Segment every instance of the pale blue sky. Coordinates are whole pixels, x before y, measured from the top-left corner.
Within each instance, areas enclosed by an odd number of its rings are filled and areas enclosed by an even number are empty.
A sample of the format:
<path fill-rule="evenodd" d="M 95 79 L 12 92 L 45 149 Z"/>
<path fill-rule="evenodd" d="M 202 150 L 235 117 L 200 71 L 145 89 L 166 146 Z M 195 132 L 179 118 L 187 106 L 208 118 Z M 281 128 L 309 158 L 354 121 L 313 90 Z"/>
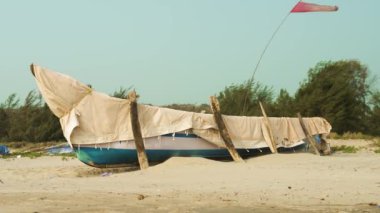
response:
<path fill-rule="evenodd" d="M 9 94 L 16 93 L 23 98 L 31 90 L 37 88 L 29 71 L 29 64 L 33 62 L 40 65 L 69 75 L 85 83 L 92 84 L 97 91 L 111 93 L 121 86 L 126 87 L 133 86 L 141 96 L 140 102 L 151 103 L 155 105 L 175 103 L 208 103 L 208 97 L 217 93 L 233 83 L 241 83 L 249 78 L 267 41 L 284 16 L 296 4 L 297 0 L 117 0 L 68 0 L 64 1 L 42 0 L 26 1 L 15 0 L 11 1 L 0 1 L 0 56 L 1 60 L 0 67 L 0 101 L 4 101 Z M 323 13 L 291 14 L 273 41 L 266 53 L 255 78 L 265 85 L 272 86 L 276 93 L 283 87 L 293 94 L 301 81 L 306 78 L 308 69 L 323 60 L 357 59 L 368 66 L 372 75 L 380 76 L 380 0 L 308 0 L 314 3 L 338 5 L 340 10 L 334 13 Z"/>

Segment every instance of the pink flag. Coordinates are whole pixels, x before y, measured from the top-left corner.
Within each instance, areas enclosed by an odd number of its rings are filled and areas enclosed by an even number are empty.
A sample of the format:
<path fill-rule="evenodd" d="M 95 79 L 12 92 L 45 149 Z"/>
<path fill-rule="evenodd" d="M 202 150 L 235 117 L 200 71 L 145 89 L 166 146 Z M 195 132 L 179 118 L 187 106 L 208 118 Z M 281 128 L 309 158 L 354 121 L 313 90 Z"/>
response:
<path fill-rule="evenodd" d="M 333 11 L 337 11 L 338 9 L 338 7 L 337 6 L 321 5 L 309 3 L 304 2 L 300 1 L 294 6 L 294 7 L 291 11 L 291 13 L 306 12 L 316 12 Z"/>

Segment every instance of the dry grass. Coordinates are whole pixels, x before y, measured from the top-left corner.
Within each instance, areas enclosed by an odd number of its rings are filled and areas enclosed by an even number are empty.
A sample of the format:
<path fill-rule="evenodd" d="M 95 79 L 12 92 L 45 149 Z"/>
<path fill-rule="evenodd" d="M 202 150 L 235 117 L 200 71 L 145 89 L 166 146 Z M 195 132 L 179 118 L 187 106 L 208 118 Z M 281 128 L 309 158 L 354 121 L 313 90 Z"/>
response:
<path fill-rule="evenodd" d="M 345 140 L 352 139 L 357 139 L 372 140 L 377 138 L 374 136 L 364 134 L 360 132 L 347 132 L 341 135 L 334 132 L 332 132 L 328 135 L 328 139 L 341 139 Z"/>
<path fill-rule="evenodd" d="M 136 165 L 132 165 L 128 167 L 118 168 L 97 168 L 91 167 L 81 168 L 77 170 L 76 175 L 78 177 L 89 177 L 102 176 L 106 176 L 119 173 L 123 173 L 128 172 L 135 171 L 139 170 L 139 167 Z"/>
<path fill-rule="evenodd" d="M 335 152 L 342 151 L 340 152 L 347 153 L 355 153 L 361 149 L 353 146 L 340 145 L 342 146 L 340 146 L 332 147 L 332 151 Z"/>

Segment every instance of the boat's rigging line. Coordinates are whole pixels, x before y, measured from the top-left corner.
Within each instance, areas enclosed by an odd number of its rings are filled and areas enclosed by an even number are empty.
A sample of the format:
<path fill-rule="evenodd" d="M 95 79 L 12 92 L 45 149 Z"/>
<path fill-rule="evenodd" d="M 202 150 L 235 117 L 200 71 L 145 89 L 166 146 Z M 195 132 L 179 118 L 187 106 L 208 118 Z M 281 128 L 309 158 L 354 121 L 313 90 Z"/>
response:
<path fill-rule="evenodd" d="M 258 70 L 260 64 L 263 58 L 263 57 L 267 50 L 269 46 L 273 40 L 275 36 L 278 32 L 281 27 L 285 22 L 291 13 L 292 12 L 288 12 L 284 17 L 278 26 L 272 34 L 270 38 L 266 44 L 263 50 L 260 55 L 259 59 L 256 64 L 251 77 L 250 78 L 247 82 L 247 87 L 245 91 L 243 108 L 242 111 L 242 115 L 246 115 L 247 111 L 247 101 L 249 92 L 254 81 L 254 79 L 255 75 Z"/>

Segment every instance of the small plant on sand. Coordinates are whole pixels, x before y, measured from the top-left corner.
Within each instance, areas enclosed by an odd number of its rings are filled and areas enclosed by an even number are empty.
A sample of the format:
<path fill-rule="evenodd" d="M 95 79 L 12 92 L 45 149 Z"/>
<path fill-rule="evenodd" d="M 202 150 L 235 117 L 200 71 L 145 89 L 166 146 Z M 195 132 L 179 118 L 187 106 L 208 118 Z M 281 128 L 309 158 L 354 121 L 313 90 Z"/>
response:
<path fill-rule="evenodd" d="M 43 156 L 43 153 L 39 152 L 24 152 L 26 153 L 22 153 L 21 156 L 24 157 L 28 157 L 32 159 Z"/>
<path fill-rule="evenodd" d="M 40 152 L 14 152 L 10 153 L 11 154 L 1 156 L 1 158 L 5 159 L 12 158 L 24 157 L 28 157 L 32 159 L 39 157 L 44 156 L 44 153 Z"/>
<path fill-rule="evenodd" d="M 332 151 L 335 152 L 340 151 L 344 153 L 355 153 L 360 149 L 353 146 L 340 145 L 342 146 L 332 147 Z"/>
<path fill-rule="evenodd" d="M 64 161 L 66 161 L 70 159 L 74 159 L 76 158 L 76 154 L 73 152 L 69 153 L 63 153 L 55 154 L 55 156 L 61 156 L 61 159 Z"/>
<path fill-rule="evenodd" d="M 28 157 L 32 159 L 43 156 L 44 154 L 40 152 L 15 152 L 11 154 L 10 157 L 13 157 L 11 156 L 15 157 L 19 156 L 24 157 Z"/>

